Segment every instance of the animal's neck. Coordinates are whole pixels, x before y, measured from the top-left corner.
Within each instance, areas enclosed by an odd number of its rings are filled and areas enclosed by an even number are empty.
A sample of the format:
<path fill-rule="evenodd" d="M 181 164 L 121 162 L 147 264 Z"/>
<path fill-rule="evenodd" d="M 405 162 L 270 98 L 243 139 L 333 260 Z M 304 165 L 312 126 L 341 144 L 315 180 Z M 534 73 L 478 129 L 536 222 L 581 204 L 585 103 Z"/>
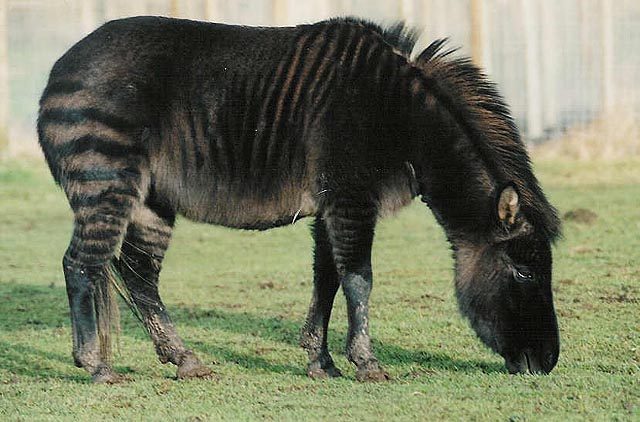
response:
<path fill-rule="evenodd" d="M 449 57 L 449 53 L 440 51 L 442 42 L 435 42 L 414 59 L 387 53 L 392 60 L 382 60 L 386 74 L 391 73 L 390 77 L 382 79 L 384 98 L 399 98 L 401 105 L 392 102 L 390 109 L 399 108 L 395 119 L 385 119 L 397 122 L 407 122 L 397 116 L 409 116 L 406 131 L 398 130 L 389 131 L 398 139 L 409 139 L 409 142 L 395 142 L 399 149 L 404 151 L 403 157 L 411 163 L 416 171 L 422 197 L 431 207 L 452 241 L 482 241 L 493 227 L 496 191 L 512 183 L 520 195 L 520 208 L 541 238 L 554 239 L 559 235 L 560 225 L 555 211 L 546 199 L 532 171 L 527 153 L 508 109 L 496 88 L 469 59 L 456 59 Z M 393 111 L 385 111 L 385 116 L 394 116 Z M 404 126 L 397 124 L 394 129 Z"/>
<path fill-rule="evenodd" d="M 475 240 L 485 232 L 479 228 L 489 228 L 493 198 L 496 186 L 499 182 L 467 137 L 461 123 L 447 107 L 426 86 L 414 84 L 412 89 L 414 142 L 415 149 L 418 153 L 412 163 L 416 170 L 422 200 L 429 205 L 451 241 L 460 241 Z"/>

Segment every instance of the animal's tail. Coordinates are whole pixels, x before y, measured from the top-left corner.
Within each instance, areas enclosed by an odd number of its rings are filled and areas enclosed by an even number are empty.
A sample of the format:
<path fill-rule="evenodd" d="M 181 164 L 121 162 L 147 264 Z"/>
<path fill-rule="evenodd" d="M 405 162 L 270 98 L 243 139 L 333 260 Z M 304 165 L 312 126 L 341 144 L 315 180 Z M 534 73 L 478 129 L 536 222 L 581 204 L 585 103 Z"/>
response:
<path fill-rule="evenodd" d="M 100 347 L 100 356 L 104 363 L 110 363 L 112 355 L 112 351 L 114 343 L 112 339 L 112 334 L 115 334 L 116 345 L 120 332 L 120 314 L 118 304 L 114 292 L 114 288 L 117 284 L 118 274 L 114 265 L 110 264 L 105 271 L 105 277 L 100 279 L 102 281 L 95 284 L 94 303 L 96 315 L 97 329 Z"/>
<path fill-rule="evenodd" d="M 140 310 L 133 299 L 125 284 L 115 259 L 105 268 L 105 277 L 100 280 L 104 281 L 95 286 L 94 304 L 96 312 L 97 326 L 98 335 L 100 342 L 100 354 L 102 359 L 107 363 L 111 358 L 114 344 L 117 350 L 118 340 L 121 332 L 120 317 L 120 312 L 117 299 L 117 295 L 121 297 L 137 319 L 142 322 L 142 315 Z M 112 341 L 112 336 L 115 337 Z"/>

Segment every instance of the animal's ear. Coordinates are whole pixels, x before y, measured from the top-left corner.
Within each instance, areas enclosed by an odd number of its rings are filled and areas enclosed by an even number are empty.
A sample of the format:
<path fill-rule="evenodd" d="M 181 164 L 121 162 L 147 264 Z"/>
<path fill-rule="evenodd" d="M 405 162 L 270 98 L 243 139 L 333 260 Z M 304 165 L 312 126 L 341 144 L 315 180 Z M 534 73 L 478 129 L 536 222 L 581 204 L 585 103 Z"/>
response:
<path fill-rule="evenodd" d="M 514 225 L 516 221 L 516 217 L 520 209 L 520 200 L 519 195 L 514 185 L 510 184 L 502 189 L 497 201 L 497 215 L 500 222 L 505 226 L 510 227 Z"/>
<path fill-rule="evenodd" d="M 527 235 L 533 233 L 533 228 L 521 211 L 521 198 L 519 193 L 515 184 L 510 183 L 501 190 L 496 200 L 496 213 L 499 229 L 494 232 L 494 241 L 499 242 L 506 241 L 521 236 Z"/>

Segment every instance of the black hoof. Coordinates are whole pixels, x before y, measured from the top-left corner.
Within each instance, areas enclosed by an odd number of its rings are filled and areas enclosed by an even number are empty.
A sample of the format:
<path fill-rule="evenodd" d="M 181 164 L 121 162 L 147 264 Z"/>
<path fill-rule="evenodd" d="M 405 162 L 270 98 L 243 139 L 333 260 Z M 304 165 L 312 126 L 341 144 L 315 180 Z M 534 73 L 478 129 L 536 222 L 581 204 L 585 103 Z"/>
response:
<path fill-rule="evenodd" d="M 92 374 L 92 382 L 95 384 L 115 384 L 122 383 L 129 380 L 128 378 L 113 371 L 111 368 L 105 366 L 100 368 Z"/>
<path fill-rule="evenodd" d="M 307 371 L 307 375 L 312 379 L 319 379 L 334 378 L 341 377 L 342 373 L 334 366 L 330 366 L 325 368 L 309 368 Z"/>

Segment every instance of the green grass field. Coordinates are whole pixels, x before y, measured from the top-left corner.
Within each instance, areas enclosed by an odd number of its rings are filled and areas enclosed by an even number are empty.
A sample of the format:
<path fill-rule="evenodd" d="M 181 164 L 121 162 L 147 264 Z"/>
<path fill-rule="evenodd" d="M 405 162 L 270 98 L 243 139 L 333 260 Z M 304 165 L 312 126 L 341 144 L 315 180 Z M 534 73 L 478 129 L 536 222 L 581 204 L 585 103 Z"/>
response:
<path fill-rule="evenodd" d="M 452 287 L 452 260 L 442 232 L 427 209 L 417 203 L 379 224 L 374 251 L 374 290 L 371 302 L 372 333 L 379 359 L 394 379 L 386 384 L 360 384 L 343 353 L 346 324 L 344 299 L 339 295 L 331 328 L 330 347 L 344 378 L 316 381 L 305 377 L 306 354 L 296 345 L 311 293 L 311 243 L 307 221 L 267 232 L 241 232 L 179 220 L 161 279 L 161 292 L 185 341 L 217 372 L 219 380 L 175 381 L 175 367 L 160 365 L 141 325 L 124 307 L 116 368 L 132 380 L 116 386 L 91 385 L 88 374 L 72 365 L 69 317 L 60 260 L 70 237 L 71 217 L 66 201 L 41 162 L 35 160 L 18 163 L 0 162 L 0 420 L 79 420 L 96 419 L 237 420 L 260 419 L 292 420 L 343 419 L 374 420 L 539 420 L 543 419 L 640 420 L 640 162 L 596 163 L 539 163 L 536 170 L 552 202 L 564 213 L 577 208 L 589 209 L 599 215 L 594 222 L 565 221 L 565 237 L 555 248 L 554 288 L 562 342 L 559 366 L 548 376 L 508 376 L 501 358 L 484 348 L 458 313 Z"/>

